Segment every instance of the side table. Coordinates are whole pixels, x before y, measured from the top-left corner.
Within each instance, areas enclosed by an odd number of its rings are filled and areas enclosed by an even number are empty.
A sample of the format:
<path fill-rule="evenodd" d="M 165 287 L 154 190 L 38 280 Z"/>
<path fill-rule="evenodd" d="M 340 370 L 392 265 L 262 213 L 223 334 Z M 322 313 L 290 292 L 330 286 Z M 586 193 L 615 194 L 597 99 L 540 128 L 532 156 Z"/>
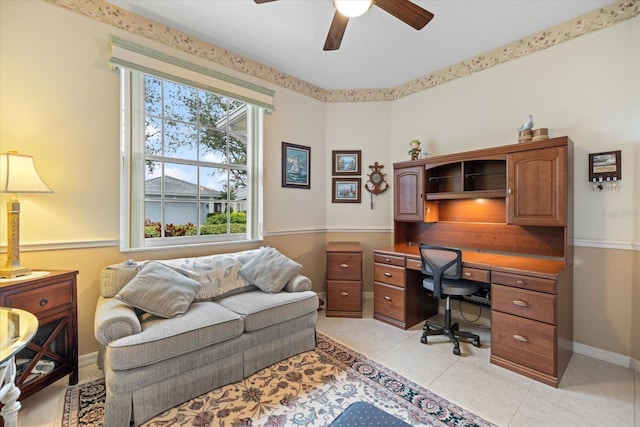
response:
<path fill-rule="evenodd" d="M 15 354 L 16 369 L 15 376 L 15 385 L 21 389 L 21 399 L 25 398 L 69 374 L 69 384 L 76 384 L 78 379 L 77 306 L 76 271 L 34 271 L 31 275 L 0 281 L 0 306 L 14 308 L 28 311 L 37 317 L 39 325 L 37 332 L 30 342 Z"/>
<path fill-rule="evenodd" d="M 12 308 L 0 308 L 0 402 L 4 405 L 0 411 L 6 427 L 17 427 L 17 417 L 21 405 L 17 400 L 20 396 L 20 389 L 15 385 L 16 370 L 15 355 L 27 345 L 34 336 L 38 328 L 38 320 L 34 315 L 26 311 Z"/>

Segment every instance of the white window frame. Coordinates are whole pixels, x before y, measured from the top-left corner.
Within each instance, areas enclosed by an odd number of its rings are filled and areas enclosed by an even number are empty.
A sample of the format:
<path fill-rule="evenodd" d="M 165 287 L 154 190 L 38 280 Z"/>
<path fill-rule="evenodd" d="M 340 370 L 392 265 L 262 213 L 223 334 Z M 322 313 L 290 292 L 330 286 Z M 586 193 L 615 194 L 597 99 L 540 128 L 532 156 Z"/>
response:
<path fill-rule="evenodd" d="M 122 252 L 191 245 L 215 245 L 234 243 L 241 241 L 263 241 L 263 113 L 272 109 L 261 101 L 254 103 L 248 102 L 246 93 L 235 98 L 247 102 L 247 181 L 249 185 L 247 192 L 247 232 L 243 234 L 235 234 L 157 238 L 146 239 L 144 235 L 145 209 L 145 140 L 144 117 L 144 73 L 162 78 L 171 80 L 165 72 L 154 73 L 149 71 L 148 67 L 129 67 L 120 57 L 131 54 L 128 49 L 120 50 L 118 57 L 112 55 L 111 64 L 120 70 L 120 154 L 121 158 L 120 169 L 121 182 L 120 189 L 121 198 L 120 221 L 120 248 Z M 191 85 L 192 81 L 184 78 L 177 78 L 177 82 L 233 98 L 227 87 L 222 92 L 200 82 Z M 162 55 L 162 60 L 187 65 L 187 71 L 194 73 L 187 63 Z M 144 49 L 144 55 L 137 56 L 144 59 L 149 53 L 149 49 Z M 238 86 L 240 92 L 248 90 L 244 87 Z M 205 80 L 218 81 L 205 75 Z M 221 75 L 216 73 L 215 77 L 219 79 Z M 117 44 L 125 43 L 120 39 Z M 257 86 L 248 84 L 252 89 Z M 134 45 L 139 51 L 143 49 Z"/>

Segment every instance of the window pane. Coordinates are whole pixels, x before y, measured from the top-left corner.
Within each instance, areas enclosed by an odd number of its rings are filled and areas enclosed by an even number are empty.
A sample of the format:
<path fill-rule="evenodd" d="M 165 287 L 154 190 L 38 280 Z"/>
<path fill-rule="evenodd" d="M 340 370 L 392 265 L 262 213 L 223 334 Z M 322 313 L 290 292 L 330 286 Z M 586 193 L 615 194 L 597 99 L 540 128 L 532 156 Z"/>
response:
<path fill-rule="evenodd" d="M 162 116 L 162 83 L 161 79 L 148 75 L 144 75 L 145 85 L 145 113 L 156 116 Z"/>
<path fill-rule="evenodd" d="M 213 128 L 224 128 L 223 124 L 226 108 L 226 98 L 206 91 L 199 91 L 199 104 L 200 112 L 199 121 L 201 125 Z"/>
<path fill-rule="evenodd" d="M 192 160 L 196 160 L 196 142 L 197 134 L 195 125 L 172 121 L 167 121 L 165 125 L 164 156 Z"/>
<path fill-rule="evenodd" d="M 230 133 L 227 137 L 229 154 L 229 159 L 228 163 L 234 164 L 245 165 L 247 164 L 247 151 L 246 138 L 241 136 Z"/>
<path fill-rule="evenodd" d="M 195 236 L 197 231 L 196 225 L 198 222 L 198 203 L 182 202 L 166 202 L 164 205 L 165 229 L 165 237 Z"/>
<path fill-rule="evenodd" d="M 228 172 L 226 168 L 199 167 L 200 189 L 200 194 L 201 198 L 205 198 L 226 199 L 226 191 L 228 179 Z"/>
<path fill-rule="evenodd" d="M 169 81 L 165 81 L 164 90 L 164 106 L 165 112 L 164 116 L 168 119 L 173 119 L 185 122 L 195 123 L 197 118 L 197 110 L 198 106 L 197 99 L 197 89 L 174 83 Z"/>
<path fill-rule="evenodd" d="M 161 203 L 158 201 L 145 201 L 145 238 L 157 238 L 161 237 Z"/>
<path fill-rule="evenodd" d="M 146 116 L 145 121 L 145 154 L 157 156 L 162 154 L 162 119 L 150 116 Z"/>
<path fill-rule="evenodd" d="M 226 150 L 227 152 L 225 137 L 225 133 L 211 128 L 201 128 L 199 135 L 199 160 L 215 163 L 226 163 Z"/>
<path fill-rule="evenodd" d="M 167 162 L 164 166 L 164 199 L 196 200 L 198 194 L 197 177 L 197 167 Z"/>

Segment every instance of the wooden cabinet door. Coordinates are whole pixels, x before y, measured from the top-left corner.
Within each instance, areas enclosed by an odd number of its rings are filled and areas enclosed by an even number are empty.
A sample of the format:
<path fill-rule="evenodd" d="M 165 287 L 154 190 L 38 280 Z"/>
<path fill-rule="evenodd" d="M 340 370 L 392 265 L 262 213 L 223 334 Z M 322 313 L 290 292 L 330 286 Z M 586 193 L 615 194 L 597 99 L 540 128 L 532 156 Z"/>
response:
<path fill-rule="evenodd" d="M 424 216 L 423 211 L 424 207 L 423 196 L 424 182 L 424 165 L 394 169 L 394 220 L 399 221 L 424 221 Z"/>
<path fill-rule="evenodd" d="M 552 147 L 542 149 L 512 153 L 507 156 L 507 223 L 518 225 L 547 226 L 565 226 L 567 222 L 567 147 Z"/>

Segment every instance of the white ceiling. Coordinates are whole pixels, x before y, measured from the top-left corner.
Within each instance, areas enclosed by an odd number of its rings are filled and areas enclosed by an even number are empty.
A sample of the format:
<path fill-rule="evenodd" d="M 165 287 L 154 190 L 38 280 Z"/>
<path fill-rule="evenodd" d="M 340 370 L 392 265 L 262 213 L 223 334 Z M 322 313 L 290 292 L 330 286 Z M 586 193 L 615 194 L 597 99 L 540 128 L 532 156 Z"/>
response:
<path fill-rule="evenodd" d="M 324 89 L 370 89 L 391 88 L 572 19 L 615 2 L 611 0 L 413 0 L 417 4 L 433 13 L 436 17 L 419 32 L 376 6 L 362 16 L 350 19 L 340 49 L 335 51 L 322 51 L 334 11 L 332 0 L 281 0 L 258 5 L 252 0 L 107 0 L 112 4 L 189 34 Z"/>

